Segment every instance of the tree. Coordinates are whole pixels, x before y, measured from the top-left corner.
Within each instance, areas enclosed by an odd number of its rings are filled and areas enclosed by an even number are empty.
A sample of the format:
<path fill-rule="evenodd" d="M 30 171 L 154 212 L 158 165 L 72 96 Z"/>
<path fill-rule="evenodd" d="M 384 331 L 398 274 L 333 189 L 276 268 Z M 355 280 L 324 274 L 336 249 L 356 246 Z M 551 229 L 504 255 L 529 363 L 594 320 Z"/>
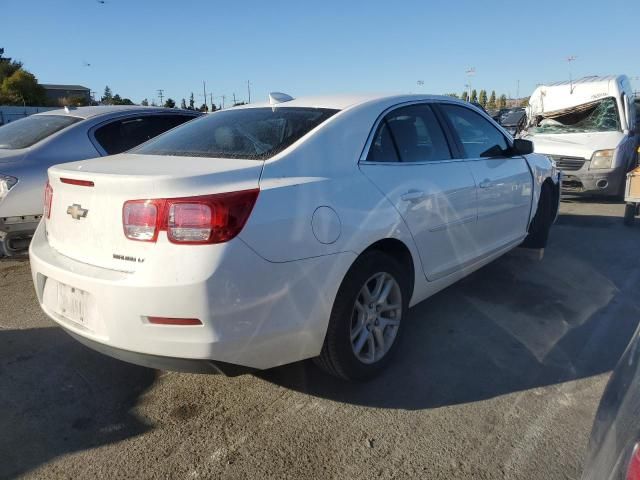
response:
<path fill-rule="evenodd" d="M 495 90 L 492 90 L 487 104 L 487 108 L 491 110 L 497 109 L 496 108 L 496 95 Z"/>
<path fill-rule="evenodd" d="M 17 61 L 13 61 L 12 58 L 4 57 L 4 48 L 0 48 L 0 83 L 4 82 L 4 79 L 12 75 L 18 70 L 22 68 L 22 63 Z"/>
<path fill-rule="evenodd" d="M 200 112 L 208 112 L 208 107 L 207 105 L 203 103 L 199 109 Z"/>
<path fill-rule="evenodd" d="M 188 109 L 193 110 L 195 110 L 195 106 L 194 97 L 193 91 L 190 95 L 189 100 L 189 104 Z"/>
<path fill-rule="evenodd" d="M 478 99 L 478 97 L 476 89 L 474 89 L 471 91 L 471 95 L 470 102 L 472 102 L 477 103 Z"/>
<path fill-rule="evenodd" d="M 487 103 L 487 94 L 486 90 L 482 89 L 480 92 L 478 102 L 479 100 L 479 103 L 483 108 L 486 107 Z"/>
<path fill-rule="evenodd" d="M 468 93 L 467 91 L 463 91 L 460 96 L 460 99 L 466 101 L 467 101 L 467 97 Z"/>
<path fill-rule="evenodd" d="M 212 112 L 216 112 L 214 111 L 218 110 L 217 106 L 214 104 L 212 104 L 210 108 L 211 113 Z"/>
<path fill-rule="evenodd" d="M 174 100 L 168 97 L 164 105 L 165 108 L 175 108 L 176 105 Z"/>
<path fill-rule="evenodd" d="M 149 106 L 149 102 L 147 98 L 146 98 L 142 100 L 141 103 L 142 106 Z"/>
<path fill-rule="evenodd" d="M 152 100 L 151 105 L 151 106 L 156 107 L 158 106 L 155 101 L 156 100 Z"/>
<path fill-rule="evenodd" d="M 111 90 L 109 86 L 105 86 L 104 92 L 101 101 L 102 104 L 109 105 L 113 104 L 113 95 Z"/>
<path fill-rule="evenodd" d="M 186 109 L 187 107 L 185 99 L 183 98 L 181 101 L 181 103 L 180 108 L 182 109 Z"/>
<path fill-rule="evenodd" d="M 505 94 L 501 94 L 499 98 L 498 104 L 498 108 L 506 108 L 507 104 L 507 98 Z"/>
<path fill-rule="evenodd" d="M 46 94 L 44 88 L 38 84 L 36 77 L 26 70 L 20 68 L 11 75 L 3 79 L 0 85 L 0 103 L 6 103 L 18 105 L 28 105 L 32 106 L 43 105 L 46 101 Z"/>

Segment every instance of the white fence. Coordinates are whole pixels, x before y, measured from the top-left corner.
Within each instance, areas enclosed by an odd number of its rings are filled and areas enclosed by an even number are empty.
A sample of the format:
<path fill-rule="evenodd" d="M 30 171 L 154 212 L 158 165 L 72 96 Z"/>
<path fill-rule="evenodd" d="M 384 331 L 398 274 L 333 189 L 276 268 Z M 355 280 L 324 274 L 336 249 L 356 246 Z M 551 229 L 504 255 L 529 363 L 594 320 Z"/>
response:
<path fill-rule="evenodd" d="M 5 124 L 24 117 L 37 113 L 52 110 L 59 109 L 59 107 L 35 107 L 13 106 L 0 106 L 0 126 Z"/>

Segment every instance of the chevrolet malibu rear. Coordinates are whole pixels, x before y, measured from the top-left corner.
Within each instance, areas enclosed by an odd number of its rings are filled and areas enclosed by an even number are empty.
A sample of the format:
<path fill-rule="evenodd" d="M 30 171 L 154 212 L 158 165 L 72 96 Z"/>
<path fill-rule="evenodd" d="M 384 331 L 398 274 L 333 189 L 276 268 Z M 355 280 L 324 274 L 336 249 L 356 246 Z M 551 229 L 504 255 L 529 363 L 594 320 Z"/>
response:
<path fill-rule="evenodd" d="M 162 135 L 125 154 L 50 167 L 44 197 L 44 215 L 30 246 L 33 279 L 42 310 L 76 339 L 94 349 L 129 362 L 169 370 L 241 372 L 251 369 L 264 369 L 313 357 L 328 372 L 346 379 L 368 378 L 384 367 L 395 351 L 408 308 L 523 242 L 542 247 L 557 209 L 558 179 L 549 160 L 533 153 L 530 142 L 513 140 L 482 112 L 444 97 L 411 96 L 310 98 L 297 100 L 275 93 L 269 104 L 230 109 L 199 118 Z M 476 185 L 471 167 L 496 178 L 490 198 L 493 213 L 479 226 Z M 463 127 L 473 121 L 490 134 L 468 139 L 478 129 L 460 130 L 468 151 L 445 125 L 444 114 Z"/>

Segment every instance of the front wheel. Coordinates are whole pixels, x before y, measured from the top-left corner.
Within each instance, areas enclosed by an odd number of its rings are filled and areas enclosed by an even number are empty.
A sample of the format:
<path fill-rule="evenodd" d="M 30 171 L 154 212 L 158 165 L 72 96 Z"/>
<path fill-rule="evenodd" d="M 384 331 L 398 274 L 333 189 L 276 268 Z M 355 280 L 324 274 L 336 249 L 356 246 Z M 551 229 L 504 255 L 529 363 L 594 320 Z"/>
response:
<path fill-rule="evenodd" d="M 408 308 L 409 294 L 409 279 L 407 270 L 391 256 L 379 251 L 370 251 L 363 254 L 356 260 L 342 282 L 334 303 L 322 351 L 316 362 L 323 369 L 333 375 L 349 380 L 362 380 L 376 375 L 389 361 L 397 346 L 402 326 Z"/>

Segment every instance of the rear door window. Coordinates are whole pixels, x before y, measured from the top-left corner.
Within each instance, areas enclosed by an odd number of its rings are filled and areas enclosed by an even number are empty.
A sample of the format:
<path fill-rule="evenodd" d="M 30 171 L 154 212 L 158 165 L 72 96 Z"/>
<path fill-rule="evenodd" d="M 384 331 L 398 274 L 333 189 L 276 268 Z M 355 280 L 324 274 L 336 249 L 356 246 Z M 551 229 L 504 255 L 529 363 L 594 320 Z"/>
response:
<path fill-rule="evenodd" d="M 111 155 L 121 153 L 129 150 L 173 128 L 194 118 L 193 116 L 183 115 L 159 115 L 142 115 L 113 121 L 96 129 L 94 133 L 94 137 L 107 154 Z"/>
<path fill-rule="evenodd" d="M 60 115 L 33 115 L 28 117 L 8 123 L 0 128 L 0 149 L 16 149 L 27 148 L 57 132 L 73 124 L 82 120 L 82 118 Z"/>
<path fill-rule="evenodd" d="M 424 105 L 413 105 L 399 108 L 387 114 L 380 124 L 375 134 L 366 161 L 389 162 L 424 162 L 446 160 L 451 159 L 451 153 L 445 136 L 435 115 L 430 106 Z"/>

